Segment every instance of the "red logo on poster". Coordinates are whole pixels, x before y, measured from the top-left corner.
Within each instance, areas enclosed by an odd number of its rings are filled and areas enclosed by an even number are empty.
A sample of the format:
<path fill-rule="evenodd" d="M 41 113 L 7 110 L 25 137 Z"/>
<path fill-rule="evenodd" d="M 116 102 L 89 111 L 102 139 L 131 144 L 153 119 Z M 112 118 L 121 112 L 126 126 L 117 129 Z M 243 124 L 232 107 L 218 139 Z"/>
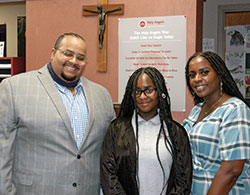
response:
<path fill-rule="evenodd" d="M 145 20 L 141 20 L 140 22 L 139 20 L 139 27 L 142 28 L 146 27 L 146 21 Z"/>

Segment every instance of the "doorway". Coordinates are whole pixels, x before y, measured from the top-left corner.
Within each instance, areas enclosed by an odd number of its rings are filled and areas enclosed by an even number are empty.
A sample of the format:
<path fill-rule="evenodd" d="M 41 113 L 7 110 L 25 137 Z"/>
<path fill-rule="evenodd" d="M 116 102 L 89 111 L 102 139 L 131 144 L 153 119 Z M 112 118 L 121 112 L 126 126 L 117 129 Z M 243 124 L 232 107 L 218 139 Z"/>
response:
<path fill-rule="evenodd" d="M 225 12 L 225 23 L 224 27 L 225 31 L 224 40 L 224 51 L 225 61 L 234 79 L 242 94 L 250 105 L 250 56 L 250 11 L 240 11 L 236 12 Z"/>

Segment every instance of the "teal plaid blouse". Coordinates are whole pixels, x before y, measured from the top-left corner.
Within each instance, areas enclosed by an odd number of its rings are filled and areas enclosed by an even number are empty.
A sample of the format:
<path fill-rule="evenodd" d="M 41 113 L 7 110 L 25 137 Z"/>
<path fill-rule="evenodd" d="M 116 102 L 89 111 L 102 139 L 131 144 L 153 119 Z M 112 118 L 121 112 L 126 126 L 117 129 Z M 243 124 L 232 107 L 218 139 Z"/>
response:
<path fill-rule="evenodd" d="M 250 194 L 250 110 L 242 101 L 234 97 L 225 102 L 219 107 L 201 121 L 194 125 L 195 121 L 197 121 L 203 103 L 198 104 L 192 109 L 188 118 L 183 121 L 183 125 L 189 134 L 193 160 L 193 179 L 192 194 L 206 194 L 216 173 L 219 169 L 222 160 L 230 161 L 235 160 L 246 159 L 243 171 L 229 194 L 237 195 L 238 194 L 243 195 Z"/>

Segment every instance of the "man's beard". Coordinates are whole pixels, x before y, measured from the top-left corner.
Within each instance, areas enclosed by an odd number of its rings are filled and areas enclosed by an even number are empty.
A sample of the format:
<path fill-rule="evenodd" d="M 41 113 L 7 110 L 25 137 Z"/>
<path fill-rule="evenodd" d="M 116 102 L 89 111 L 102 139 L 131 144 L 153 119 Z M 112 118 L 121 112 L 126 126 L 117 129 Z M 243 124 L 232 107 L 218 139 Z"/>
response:
<path fill-rule="evenodd" d="M 67 77 L 62 71 L 61 76 L 65 81 L 70 82 L 74 81 L 76 78 L 76 76 L 72 77 Z"/>

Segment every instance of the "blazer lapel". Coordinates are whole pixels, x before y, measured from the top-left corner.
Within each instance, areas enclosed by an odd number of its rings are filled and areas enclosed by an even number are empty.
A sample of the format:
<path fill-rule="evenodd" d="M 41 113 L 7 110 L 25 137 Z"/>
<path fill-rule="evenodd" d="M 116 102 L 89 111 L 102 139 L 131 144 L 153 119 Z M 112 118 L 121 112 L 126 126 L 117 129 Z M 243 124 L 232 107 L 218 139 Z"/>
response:
<path fill-rule="evenodd" d="M 47 65 L 46 65 L 37 72 L 41 74 L 38 75 L 38 78 L 41 82 L 43 86 L 46 90 L 48 94 L 48 95 L 55 106 L 64 123 L 65 123 L 66 128 L 68 129 L 73 140 L 75 140 L 73 132 L 71 125 L 70 120 L 66 111 L 64 104 L 56 86 L 52 78 L 49 73 L 48 68 L 47 70 Z M 74 142 L 77 148 L 76 142 L 74 141 Z"/>
<path fill-rule="evenodd" d="M 93 115 L 94 111 L 93 106 L 94 102 L 93 102 L 95 98 L 94 98 L 90 92 L 89 88 L 88 81 L 86 78 L 82 77 L 83 90 L 86 98 L 89 114 L 88 122 L 86 128 L 80 148 L 82 148 L 86 140 L 94 122 L 94 113 Z"/>

